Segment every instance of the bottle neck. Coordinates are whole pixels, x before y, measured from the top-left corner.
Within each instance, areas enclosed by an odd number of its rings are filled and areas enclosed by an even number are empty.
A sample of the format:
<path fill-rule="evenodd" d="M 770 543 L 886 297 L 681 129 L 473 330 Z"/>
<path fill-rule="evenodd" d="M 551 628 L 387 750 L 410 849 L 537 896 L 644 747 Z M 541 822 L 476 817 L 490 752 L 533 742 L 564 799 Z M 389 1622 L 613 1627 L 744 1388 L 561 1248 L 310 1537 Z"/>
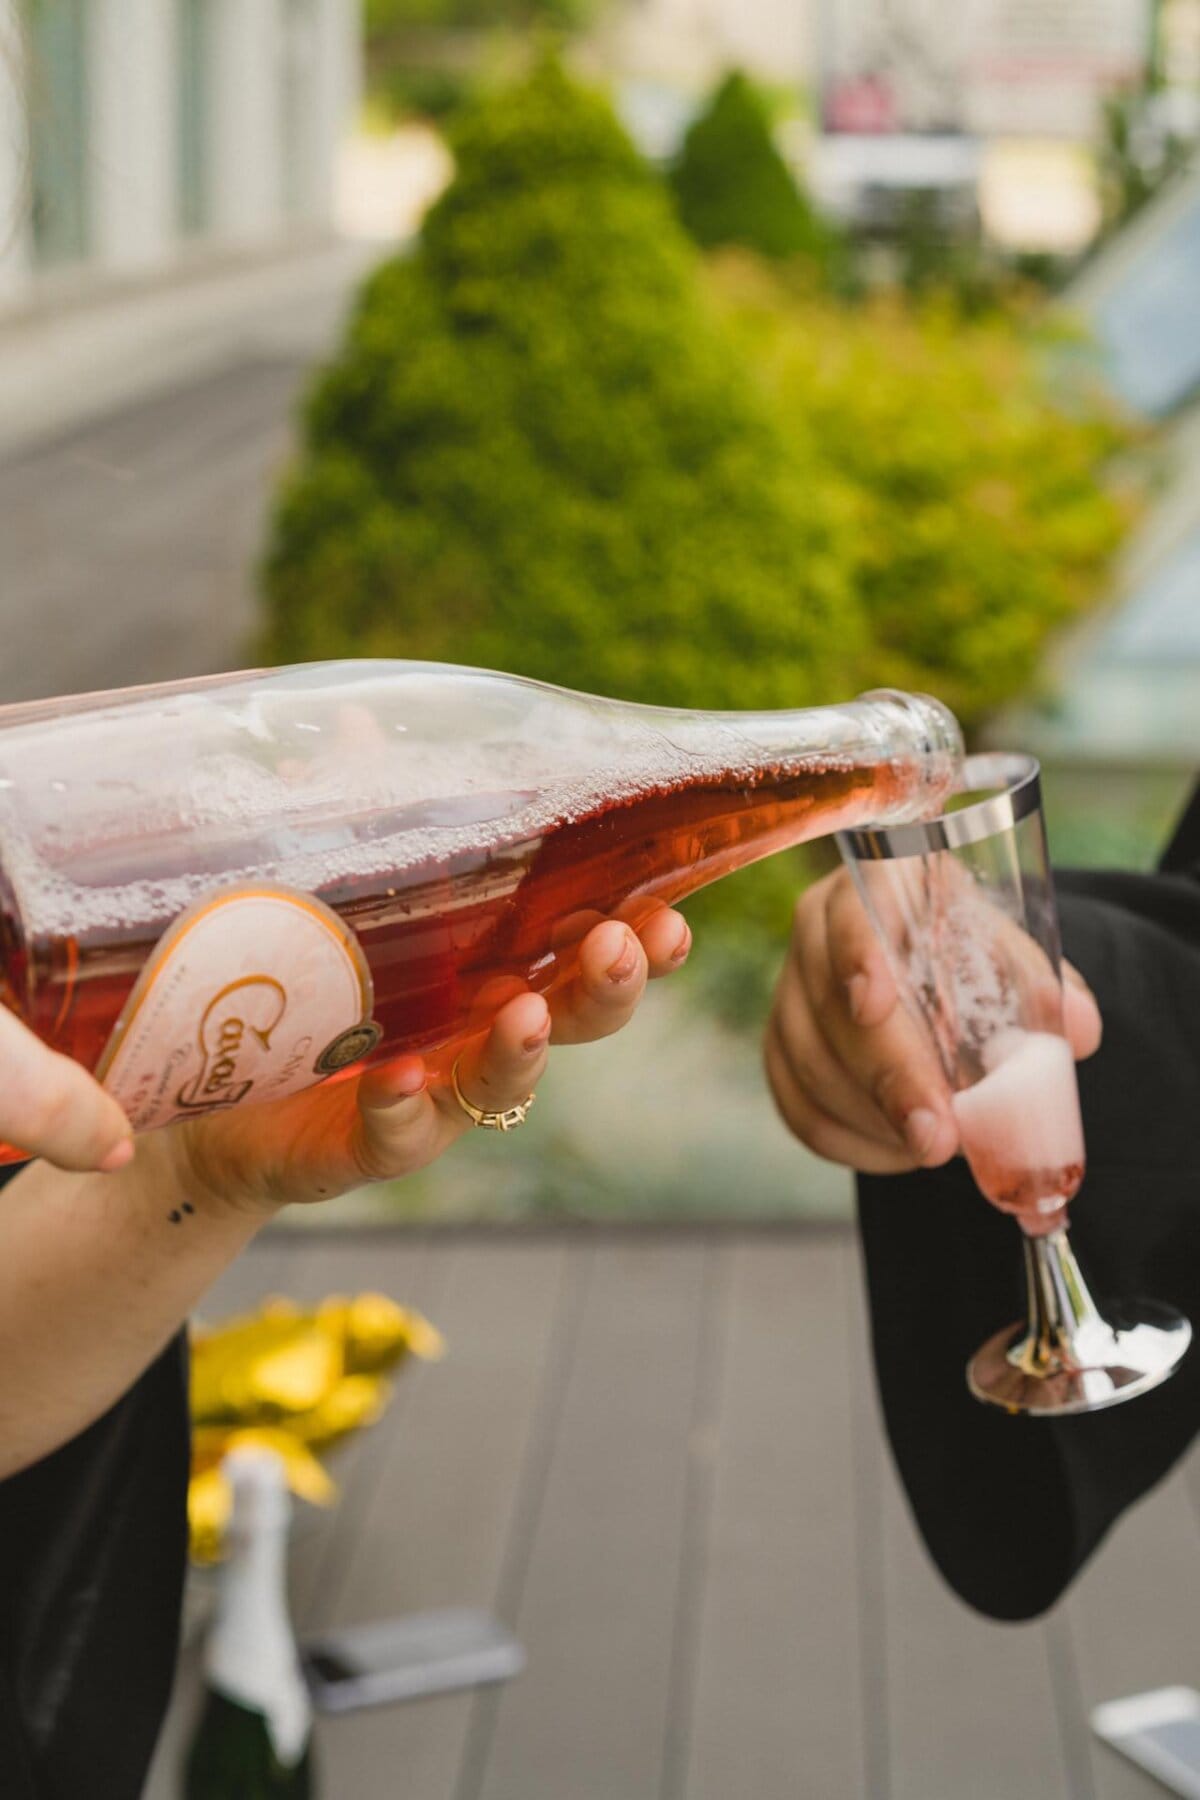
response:
<path fill-rule="evenodd" d="M 711 760 L 721 739 L 732 769 L 743 767 L 750 778 L 808 769 L 817 777 L 855 771 L 862 774 L 846 804 L 822 817 L 817 835 L 866 824 L 896 824 L 935 816 L 961 782 L 964 750 L 960 729 L 949 710 L 932 697 L 879 689 L 842 705 L 780 711 L 664 715 L 671 721 L 665 728 L 677 748 L 702 753 Z"/>
<path fill-rule="evenodd" d="M 220 1569 L 217 1616 L 206 1647 L 206 1677 L 209 1685 L 244 1708 L 263 1715 L 277 1760 L 292 1767 L 302 1758 L 311 1730 L 311 1705 L 299 1662 L 287 1605 L 286 1584 L 287 1520 L 257 1522 L 251 1530 L 233 1529 L 229 1557 Z"/>
<path fill-rule="evenodd" d="M 931 696 L 886 689 L 863 694 L 848 709 L 861 719 L 864 730 L 877 745 L 881 758 L 890 765 L 898 777 L 888 813 L 879 818 L 878 823 L 897 824 L 932 817 L 943 810 L 946 802 L 962 785 L 965 752 L 961 728 L 948 708 Z"/>

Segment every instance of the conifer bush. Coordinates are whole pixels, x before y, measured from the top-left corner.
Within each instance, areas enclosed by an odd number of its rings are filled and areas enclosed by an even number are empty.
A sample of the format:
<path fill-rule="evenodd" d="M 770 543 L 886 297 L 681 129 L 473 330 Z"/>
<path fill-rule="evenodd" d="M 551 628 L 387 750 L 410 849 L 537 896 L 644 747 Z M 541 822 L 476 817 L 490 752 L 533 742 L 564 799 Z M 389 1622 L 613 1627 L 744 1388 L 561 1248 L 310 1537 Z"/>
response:
<path fill-rule="evenodd" d="M 833 233 L 816 215 L 776 147 L 767 110 L 762 98 L 741 72 L 728 74 L 713 93 L 708 105 L 688 129 L 670 178 L 680 217 L 692 238 L 705 249 L 737 245 L 774 260 L 805 256 L 825 263 L 835 248 Z"/>
<path fill-rule="evenodd" d="M 518 86 L 481 102 L 463 119 L 454 142 L 457 177 L 428 217 L 415 252 L 387 263 L 368 282 L 340 352 L 318 381 L 307 406 L 301 455 L 280 501 L 267 570 L 269 654 L 294 661 L 341 654 L 425 657 L 499 667 L 583 689 L 662 703 L 740 707 L 802 704 L 852 691 L 865 647 L 843 489 L 792 436 L 710 299 L 662 184 L 638 157 L 607 104 L 546 59 Z"/>

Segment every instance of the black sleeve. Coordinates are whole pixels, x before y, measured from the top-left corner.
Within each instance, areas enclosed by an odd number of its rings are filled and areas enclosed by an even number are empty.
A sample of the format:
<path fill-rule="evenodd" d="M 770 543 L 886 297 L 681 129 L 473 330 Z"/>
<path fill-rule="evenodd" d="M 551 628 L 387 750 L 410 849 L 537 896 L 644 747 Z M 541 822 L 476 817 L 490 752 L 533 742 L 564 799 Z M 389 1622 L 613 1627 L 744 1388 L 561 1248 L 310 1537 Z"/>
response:
<path fill-rule="evenodd" d="M 917 1522 L 935 1562 L 964 1600 L 1000 1619 L 1028 1618 L 1052 1604 L 1120 1514 L 1169 1470 L 1200 1425 L 1200 1356 L 1195 1345 L 1165 1387 L 1122 1407 L 1054 1422 L 1010 1417 L 974 1402 L 964 1384 L 965 1363 L 984 1338 L 1022 1314 L 1021 1261 L 1015 1225 L 982 1201 L 961 1158 L 941 1170 L 891 1178 L 859 1178 L 859 1219 L 865 1255 L 876 1369 L 890 1441 Z M 1079 1069 L 1088 1154 L 1087 1179 L 1071 1210 L 1073 1242 L 1095 1294 L 1149 1295 L 1176 1304 L 1200 1329 L 1200 885 L 1177 842 L 1173 873 L 1060 875 L 1059 886 L 1065 950 L 1096 990 L 1105 1019 L 1104 1047 Z"/>
<path fill-rule="evenodd" d="M 0 1485 L 0 1795 L 14 1800 L 138 1800 L 167 1701 L 175 1667 L 186 1545 L 186 1488 L 189 1462 L 185 1340 L 181 1335 L 107 1414 L 57 1453 Z"/>

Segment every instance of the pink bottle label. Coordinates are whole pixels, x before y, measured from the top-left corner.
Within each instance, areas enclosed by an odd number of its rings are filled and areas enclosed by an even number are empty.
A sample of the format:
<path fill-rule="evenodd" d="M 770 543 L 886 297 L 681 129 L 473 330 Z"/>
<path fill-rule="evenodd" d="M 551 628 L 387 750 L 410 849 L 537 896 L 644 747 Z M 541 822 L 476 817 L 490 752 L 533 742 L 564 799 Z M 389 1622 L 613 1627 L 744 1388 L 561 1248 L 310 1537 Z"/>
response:
<path fill-rule="evenodd" d="M 189 908 L 164 935 L 144 967 L 95 1072 L 139 1132 L 247 1102 L 275 1100 L 304 1089 L 369 1054 L 380 1041 L 381 1029 L 372 1019 L 373 989 L 370 971 L 355 934 L 319 899 L 284 888 L 255 884 L 217 893 Z"/>

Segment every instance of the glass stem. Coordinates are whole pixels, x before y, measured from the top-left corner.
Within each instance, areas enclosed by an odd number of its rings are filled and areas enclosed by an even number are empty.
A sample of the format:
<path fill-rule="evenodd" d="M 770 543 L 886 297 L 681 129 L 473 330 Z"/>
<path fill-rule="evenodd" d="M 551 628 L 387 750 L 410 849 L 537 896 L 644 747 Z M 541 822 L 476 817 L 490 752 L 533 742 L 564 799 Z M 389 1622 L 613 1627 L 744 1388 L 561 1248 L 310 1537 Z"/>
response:
<path fill-rule="evenodd" d="M 1082 1346 L 1093 1339 L 1096 1332 L 1112 1336 L 1093 1299 L 1072 1251 L 1065 1226 L 1042 1236 L 1023 1235 L 1027 1297 L 1028 1334 L 1008 1351 L 1009 1362 L 1027 1374 L 1039 1377 L 1083 1367 Z"/>

